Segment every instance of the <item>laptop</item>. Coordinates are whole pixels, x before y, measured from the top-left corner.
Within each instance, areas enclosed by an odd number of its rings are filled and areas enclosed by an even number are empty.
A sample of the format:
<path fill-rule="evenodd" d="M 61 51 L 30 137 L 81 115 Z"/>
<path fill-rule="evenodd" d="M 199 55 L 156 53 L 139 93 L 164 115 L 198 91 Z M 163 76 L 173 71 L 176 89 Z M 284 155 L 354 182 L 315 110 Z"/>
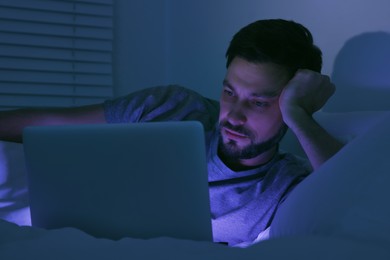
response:
<path fill-rule="evenodd" d="M 189 121 L 185 122 L 163 122 L 124 124 L 99 124 L 55 126 L 34 126 L 25 128 L 23 135 L 25 156 L 26 161 L 32 225 L 38 227 L 49 229 L 68 227 L 74 227 L 96 237 L 116 240 L 126 237 L 139 238 L 170 237 L 193 240 L 212 241 L 212 235 L 204 134 L 203 127 L 199 122 Z"/>

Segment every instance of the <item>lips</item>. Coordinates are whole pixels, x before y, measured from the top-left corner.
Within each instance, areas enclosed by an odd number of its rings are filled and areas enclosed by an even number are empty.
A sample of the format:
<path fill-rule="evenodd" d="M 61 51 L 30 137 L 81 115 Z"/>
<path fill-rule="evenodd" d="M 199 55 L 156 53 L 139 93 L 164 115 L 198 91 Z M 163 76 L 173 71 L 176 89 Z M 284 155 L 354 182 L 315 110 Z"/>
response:
<path fill-rule="evenodd" d="M 229 139 L 240 140 L 247 139 L 248 137 L 247 135 L 240 133 L 234 131 L 227 128 L 223 128 L 225 134 Z"/>

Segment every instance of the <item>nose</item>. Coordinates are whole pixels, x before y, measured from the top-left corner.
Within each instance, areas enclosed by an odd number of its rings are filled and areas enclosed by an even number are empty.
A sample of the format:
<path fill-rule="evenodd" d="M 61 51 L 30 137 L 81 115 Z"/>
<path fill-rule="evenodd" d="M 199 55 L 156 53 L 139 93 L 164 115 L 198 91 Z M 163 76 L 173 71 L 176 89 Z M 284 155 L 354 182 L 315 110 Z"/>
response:
<path fill-rule="evenodd" d="M 228 118 L 229 123 L 230 123 L 233 125 L 242 125 L 246 123 L 247 119 L 247 118 L 243 110 L 244 110 L 241 105 L 236 104 L 231 107 L 229 112 L 227 116 Z"/>

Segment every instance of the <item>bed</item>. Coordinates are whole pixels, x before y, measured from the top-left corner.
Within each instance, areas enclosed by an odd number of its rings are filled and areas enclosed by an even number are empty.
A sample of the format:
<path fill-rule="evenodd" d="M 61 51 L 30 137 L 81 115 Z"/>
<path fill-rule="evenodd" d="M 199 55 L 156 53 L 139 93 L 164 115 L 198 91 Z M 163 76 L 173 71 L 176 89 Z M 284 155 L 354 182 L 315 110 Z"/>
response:
<path fill-rule="evenodd" d="M 342 150 L 302 182 L 289 196 L 278 211 L 272 224 L 269 239 L 252 245 L 246 248 L 234 248 L 209 242 L 200 242 L 163 237 L 145 240 L 130 238 L 126 238 L 116 241 L 95 238 L 73 228 L 65 228 L 51 231 L 31 227 L 29 218 L 28 195 L 22 145 L 8 142 L 0 142 L 0 259 L 182 259 L 390 259 L 390 205 L 387 200 L 390 196 L 390 161 L 387 156 L 390 145 L 390 112 L 368 111 L 337 113 L 318 112 L 314 117 L 331 133 L 347 144 Z M 281 144 L 281 149 L 304 155 L 292 133 L 288 133 Z"/>

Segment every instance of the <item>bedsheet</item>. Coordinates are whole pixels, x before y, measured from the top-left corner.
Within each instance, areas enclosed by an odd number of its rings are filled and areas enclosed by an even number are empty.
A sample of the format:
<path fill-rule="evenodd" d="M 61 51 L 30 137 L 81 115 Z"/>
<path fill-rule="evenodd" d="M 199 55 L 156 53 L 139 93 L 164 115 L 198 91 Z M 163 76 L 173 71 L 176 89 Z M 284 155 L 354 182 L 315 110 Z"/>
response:
<path fill-rule="evenodd" d="M 116 241 L 95 238 L 73 228 L 67 228 L 55 230 L 45 230 L 23 225 L 23 218 L 16 218 L 12 213 L 28 210 L 24 184 L 25 180 L 19 180 L 14 176 L 4 176 L 0 189 L 3 193 L 2 203 L 4 209 L 10 207 L 21 211 L 7 212 L 3 211 L 5 220 L 0 220 L 0 259 L 177 259 L 323 259 L 390 259 L 390 222 L 390 211 L 388 181 L 380 181 L 389 179 L 389 161 L 387 156 L 390 145 L 388 134 L 390 130 L 390 113 L 382 113 L 374 119 L 369 114 L 366 121 L 359 118 L 352 122 L 365 126 L 351 135 L 348 130 L 343 137 L 354 140 L 339 153 L 293 191 L 277 213 L 271 229 L 271 239 L 257 243 L 247 248 L 233 248 L 210 242 L 200 242 L 167 238 L 158 238 L 146 240 L 127 238 Z M 330 218 L 321 216 L 322 212 L 333 212 L 342 208 L 339 214 Z M 367 192 L 361 193 L 356 188 L 363 187 L 370 180 Z M 338 117 L 339 126 L 346 122 L 342 117 Z M 3 168 L 12 168 L 10 163 L 4 163 Z M 323 196 L 328 192 L 333 192 L 336 196 Z M 372 167 L 363 167 L 365 162 L 370 162 Z M 376 178 L 368 178 L 365 174 L 371 174 Z M 18 199 L 21 194 L 24 199 L 22 203 Z M 15 220 L 20 221 L 19 225 L 10 222 Z M 333 180 L 337 180 L 338 185 L 333 185 Z M 333 131 L 340 131 L 336 127 Z M 26 178 L 21 172 L 21 177 Z M 352 191 L 349 187 L 355 187 Z M 6 162 L 11 162 L 6 158 Z"/>
<path fill-rule="evenodd" d="M 303 260 L 307 259 L 326 260 L 351 259 L 355 260 L 366 259 L 390 259 L 390 252 L 388 248 L 382 245 L 377 245 L 374 241 L 370 242 L 337 237 L 311 236 L 289 237 L 264 241 L 247 248 L 233 248 L 215 243 L 173 239 L 164 237 L 146 240 L 127 238 L 116 241 L 94 238 L 78 230 L 70 228 L 49 231 L 30 227 L 22 227 L 1 220 L 0 225 L 0 259 L 39 259 L 43 260 L 50 259 L 60 260 L 65 259 L 92 259 L 96 260 L 103 259 L 184 259 L 188 260 L 197 259 L 274 259 Z"/>

